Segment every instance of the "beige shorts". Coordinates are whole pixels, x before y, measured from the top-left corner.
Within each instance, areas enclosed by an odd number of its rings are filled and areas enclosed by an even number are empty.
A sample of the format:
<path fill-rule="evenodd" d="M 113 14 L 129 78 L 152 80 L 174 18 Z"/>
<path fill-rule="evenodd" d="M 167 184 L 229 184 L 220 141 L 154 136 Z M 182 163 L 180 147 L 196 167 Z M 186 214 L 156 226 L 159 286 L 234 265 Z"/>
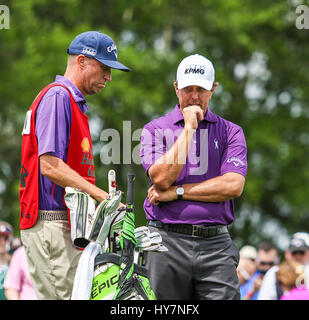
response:
<path fill-rule="evenodd" d="M 39 300 L 65 300 L 70 299 L 73 287 L 73 283 L 79 259 L 82 252 L 73 245 L 70 235 L 70 230 L 68 221 L 62 220 L 52 221 L 38 220 L 32 228 L 21 230 L 21 238 L 22 242 L 25 247 L 32 282 Z"/>

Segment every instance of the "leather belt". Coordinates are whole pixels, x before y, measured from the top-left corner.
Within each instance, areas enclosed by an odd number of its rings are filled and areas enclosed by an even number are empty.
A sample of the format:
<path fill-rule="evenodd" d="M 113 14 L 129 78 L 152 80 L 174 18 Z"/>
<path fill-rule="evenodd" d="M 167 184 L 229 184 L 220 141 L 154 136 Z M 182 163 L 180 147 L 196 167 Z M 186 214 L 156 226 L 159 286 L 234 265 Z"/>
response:
<path fill-rule="evenodd" d="M 68 220 L 68 212 L 66 211 L 47 210 L 46 210 L 39 210 L 38 213 L 38 220 L 52 221 L 59 220 Z"/>
<path fill-rule="evenodd" d="M 151 220 L 149 221 L 148 221 L 147 225 L 163 229 L 167 231 L 168 231 L 185 234 L 190 235 L 194 237 L 199 237 L 206 238 L 214 236 L 225 233 L 228 233 L 228 227 L 225 225 L 221 225 L 205 226 L 201 225 L 179 224 L 163 224 L 162 222 L 155 220 Z"/>

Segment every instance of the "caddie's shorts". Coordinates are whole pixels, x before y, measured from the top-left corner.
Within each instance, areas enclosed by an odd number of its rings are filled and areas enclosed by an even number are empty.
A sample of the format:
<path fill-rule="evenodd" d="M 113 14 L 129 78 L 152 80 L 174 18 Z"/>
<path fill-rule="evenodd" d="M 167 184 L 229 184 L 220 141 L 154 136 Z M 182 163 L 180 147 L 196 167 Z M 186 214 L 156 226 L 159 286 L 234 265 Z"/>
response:
<path fill-rule="evenodd" d="M 32 228 L 21 230 L 21 239 L 26 251 L 27 259 L 32 283 L 39 300 L 65 300 L 70 299 L 73 287 L 73 283 L 79 259 L 82 252 L 73 245 L 70 235 L 69 221 L 65 220 L 45 221 L 47 220 L 38 220 Z"/>
<path fill-rule="evenodd" d="M 147 254 L 146 266 L 148 270 L 148 277 L 158 300 L 240 300 L 239 282 L 236 271 L 239 260 L 239 252 L 232 240 L 228 232 L 205 238 L 169 231 L 160 228 L 149 226 L 151 232 L 157 231 L 161 234 L 164 245 L 168 248 L 168 252 L 164 253 L 158 253 L 149 251 Z"/>

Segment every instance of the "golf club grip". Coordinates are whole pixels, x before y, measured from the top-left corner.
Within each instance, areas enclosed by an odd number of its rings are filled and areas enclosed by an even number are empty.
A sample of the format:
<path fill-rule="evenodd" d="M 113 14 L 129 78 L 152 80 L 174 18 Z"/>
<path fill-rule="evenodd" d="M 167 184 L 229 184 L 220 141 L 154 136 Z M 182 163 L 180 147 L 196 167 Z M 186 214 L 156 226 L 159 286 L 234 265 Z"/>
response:
<path fill-rule="evenodd" d="M 135 174 L 128 174 L 127 195 L 127 197 L 126 202 L 127 200 L 127 205 L 133 205 L 134 203 L 134 186 Z"/>
<path fill-rule="evenodd" d="M 111 169 L 110 171 L 109 169 L 108 176 L 108 185 L 109 191 L 108 189 L 109 194 L 117 192 L 116 191 L 116 174 L 115 170 Z"/>

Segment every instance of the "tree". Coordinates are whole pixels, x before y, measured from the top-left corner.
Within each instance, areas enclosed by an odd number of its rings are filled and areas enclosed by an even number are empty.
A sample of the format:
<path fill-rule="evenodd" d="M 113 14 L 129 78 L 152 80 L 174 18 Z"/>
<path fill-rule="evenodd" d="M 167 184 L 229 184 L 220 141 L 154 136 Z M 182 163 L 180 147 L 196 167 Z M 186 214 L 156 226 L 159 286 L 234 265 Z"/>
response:
<path fill-rule="evenodd" d="M 142 128 L 145 123 L 171 109 L 177 102 L 172 85 L 178 65 L 182 58 L 193 53 L 203 54 L 213 61 L 220 86 L 216 90 L 210 108 L 221 116 L 243 126 L 247 141 L 249 170 L 243 196 L 236 200 L 236 220 L 231 230 L 234 238 L 239 246 L 245 243 L 257 244 L 261 239 L 270 238 L 280 245 L 280 239 L 274 232 L 287 234 L 308 228 L 307 219 L 309 199 L 306 181 L 309 175 L 307 122 L 308 114 L 308 55 L 307 29 L 296 29 L 296 7 L 292 1 L 275 1 L 197 0 L 193 2 L 169 0 L 150 0 L 142 3 L 137 0 L 100 1 L 95 0 L 85 3 L 80 0 L 13 0 L 4 2 L 10 9 L 10 30 L 0 30 L 0 69 L 1 123 L 0 142 L 0 216 L 18 227 L 18 187 L 19 183 L 21 130 L 26 110 L 42 87 L 55 79 L 55 75 L 64 73 L 66 61 L 66 49 L 75 35 L 86 30 L 100 30 L 110 35 L 117 43 L 120 60 L 133 69 L 129 74 L 113 71 L 113 80 L 101 94 L 87 98 L 90 109 L 89 116 L 94 126 L 93 135 L 98 184 L 107 190 L 107 171 L 112 168 L 116 170 L 120 189 L 126 190 L 126 173 L 135 172 L 137 176 L 136 197 L 137 225 L 143 224 L 145 220 L 142 207 L 149 181 L 141 166 L 127 160 L 123 135 L 123 121 L 131 121 L 131 133 Z M 102 130 L 110 128 L 119 131 L 121 162 L 116 164 L 102 165 L 102 147 L 109 142 L 100 140 Z M 132 141 L 131 152 L 138 145 L 139 141 Z"/>

